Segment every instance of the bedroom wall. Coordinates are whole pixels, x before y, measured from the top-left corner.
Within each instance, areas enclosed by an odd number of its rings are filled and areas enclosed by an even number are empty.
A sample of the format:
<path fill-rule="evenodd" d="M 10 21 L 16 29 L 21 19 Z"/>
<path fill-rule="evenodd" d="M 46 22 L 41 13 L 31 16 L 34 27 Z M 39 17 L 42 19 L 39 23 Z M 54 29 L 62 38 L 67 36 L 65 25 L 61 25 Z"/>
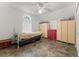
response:
<path fill-rule="evenodd" d="M 0 3 L 0 39 L 2 39 L 9 38 L 13 35 L 14 31 L 18 33 L 20 33 L 22 30 L 22 24 L 23 20 L 22 22 L 23 16 L 24 15 L 26 14 L 27 16 L 27 14 L 31 16 L 32 20 L 32 29 L 31 29 L 33 32 L 38 31 L 39 22 L 46 21 L 51 21 L 51 28 L 53 27 L 57 28 L 55 26 L 57 25 L 53 25 L 53 21 L 52 23 L 53 20 L 57 20 L 64 17 L 65 18 L 66 18 L 70 17 L 74 15 L 74 7 L 73 6 L 71 7 L 64 8 L 54 12 L 48 14 L 42 15 L 44 14 L 40 15 L 36 15 L 30 14 L 24 11 L 10 5 L 8 4 L 10 3 Z M 56 24 L 55 21 L 54 24 Z"/>
<path fill-rule="evenodd" d="M 1 1 L 0 6 L 0 40 L 11 38 L 16 31 L 18 33 L 22 31 L 22 16 L 26 13 L 24 13 L 21 11 L 20 11 L 17 9 L 13 7 L 12 7 L 10 3 L 2 3 Z"/>
<path fill-rule="evenodd" d="M 57 21 L 55 20 L 51 21 L 50 22 L 50 29 L 57 29 Z"/>
<path fill-rule="evenodd" d="M 74 17 L 75 13 L 75 5 L 71 5 L 73 6 L 68 6 L 68 7 L 57 10 L 50 13 L 44 14 L 41 15 L 41 21 L 49 21 L 51 26 L 49 27 L 53 28 L 56 28 L 56 24 L 58 20 L 63 19 L 67 19 L 71 17 Z"/>
<path fill-rule="evenodd" d="M 50 22 L 51 28 L 55 28 L 56 30 L 56 24 L 58 20 L 63 19 L 67 19 L 74 16 L 75 14 L 75 5 L 71 5 L 73 6 L 68 6 L 68 7 L 57 10 L 50 13 L 42 14 L 41 15 L 39 14 L 35 15 L 30 13 L 27 12 L 29 11 L 24 11 L 29 9 L 25 8 L 24 9 L 19 6 L 19 10 L 16 6 L 16 8 L 13 9 L 15 9 L 15 13 L 17 13 L 16 16 L 16 32 L 21 32 L 22 30 L 22 17 L 25 13 L 27 16 L 27 14 L 31 16 L 32 20 L 32 29 L 31 29 L 33 32 L 38 31 L 39 22 L 48 21 Z M 18 21 L 18 25 L 17 23 Z"/>
<path fill-rule="evenodd" d="M 21 10 L 10 5 L 10 3 L 0 3 L 0 40 L 5 39 L 11 38 L 15 32 L 19 33 L 22 32 L 23 19 L 23 15 L 27 15 L 27 14 L 31 16 L 32 20 L 32 26 L 31 31 L 33 31 L 33 32 L 38 30 L 38 21 L 39 23 L 38 19 L 40 19 L 35 15 L 30 14 Z M 27 27 L 30 27 L 28 24 Z"/>
<path fill-rule="evenodd" d="M 7 39 L 11 37 L 13 32 L 14 24 L 13 26 L 14 22 L 14 13 L 13 9 L 9 6 L 9 3 L 0 3 L 0 40 L 5 39 Z"/>
<path fill-rule="evenodd" d="M 79 7 L 78 5 L 78 9 L 76 17 L 76 46 L 78 55 L 79 57 Z"/>
<path fill-rule="evenodd" d="M 15 30 L 18 33 L 22 32 L 23 29 L 22 29 L 23 26 L 22 25 L 23 25 L 23 17 L 24 15 L 29 15 L 31 17 L 32 23 L 31 23 L 31 28 L 29 28 L 30 26 L 29 25 L 26 25 L 27 31 L 28 32 L 28 30 L 31 30 L 30 32 L 35 32 L 35 31 L 38 31 L 39 17 L 37 15 L 34 15 L 24 11 L 21 9 L 20 9 L 16 7 L 13 7 L 15 9 L 15 13 L 16 13 L 15 15 L 16 15 L 16 19 L 15 19 Z M 29 28 L 29 29 L 28 29 Z"/>
<path fill-rule="evenodd" d="M 34 32 L 39 30 L 39 29 L 40 17 L 35 15 L 34 14 L 32 21 L 32 31 Z"/>
<path fill-rule="evenodd" d="M 73 6 L 68 6 L 68 7 L 57 10 L 50 13 L 44 14 L 42 14 L 41 18 L 45 20 L 52 20 L 50 21 L 55 20 L 66 19 L 70 17 L 73 17 L 75 13 L 75 5 L 71 5 Z"/>

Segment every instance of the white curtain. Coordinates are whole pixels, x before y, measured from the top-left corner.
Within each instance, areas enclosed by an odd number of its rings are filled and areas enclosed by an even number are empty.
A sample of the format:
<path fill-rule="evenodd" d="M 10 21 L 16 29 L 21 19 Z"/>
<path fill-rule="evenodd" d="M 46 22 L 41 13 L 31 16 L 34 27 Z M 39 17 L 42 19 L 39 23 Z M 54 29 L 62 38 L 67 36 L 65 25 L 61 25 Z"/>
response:
<path fill-rule="evenodd" d="M 22 27 L 22 32 L 32 32 L 32 23 L 31 19 L 26 18 L 26 19 L 23 20 L 23 26 L 22 24 L 23 29 Z"/>

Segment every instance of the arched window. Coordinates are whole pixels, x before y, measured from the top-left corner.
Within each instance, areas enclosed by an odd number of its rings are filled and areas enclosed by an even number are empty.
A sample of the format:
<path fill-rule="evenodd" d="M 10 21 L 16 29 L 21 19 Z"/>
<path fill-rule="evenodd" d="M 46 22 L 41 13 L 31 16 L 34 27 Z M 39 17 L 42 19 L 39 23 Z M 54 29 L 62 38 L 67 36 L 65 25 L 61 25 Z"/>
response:
<path fill-rule="evenodd" d="M 23 18 L 23 25 L 22 32 L 32 32 L 32 21 L 30 16 L 28 15 L 24 15 Z"/>

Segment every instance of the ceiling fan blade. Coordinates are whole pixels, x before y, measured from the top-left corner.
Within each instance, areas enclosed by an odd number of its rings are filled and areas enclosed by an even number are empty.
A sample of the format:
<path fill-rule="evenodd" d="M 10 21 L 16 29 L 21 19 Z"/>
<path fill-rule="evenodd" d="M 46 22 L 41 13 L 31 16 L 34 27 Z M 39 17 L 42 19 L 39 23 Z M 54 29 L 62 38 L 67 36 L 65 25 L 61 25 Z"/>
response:
<path fill-rule="evenodd" d="M 45 8 L 45 10 L 49 11 L 47 12 L 52 12 L 52 10 L 48 8 Z"/>
<path fill-rule="evenodd" d="M 39 8 L 46 8 L 46 7 L 48 4 L 48 2 L 37 2 L 38 9 Z"/>
<path fill-rule="evenodd" d="M 46 2 L 37 2 L 38 9 L 38 13 L 40 10 L 41 12 L 42 13 L 47 11 L 45 10 L 47 7 L 48 3 Z"/>
<path fill-rule="evenodd" d="M 38 9 L 41 9 L 42 7 L 40 3 L 38 1 L 36 4 Z"/>

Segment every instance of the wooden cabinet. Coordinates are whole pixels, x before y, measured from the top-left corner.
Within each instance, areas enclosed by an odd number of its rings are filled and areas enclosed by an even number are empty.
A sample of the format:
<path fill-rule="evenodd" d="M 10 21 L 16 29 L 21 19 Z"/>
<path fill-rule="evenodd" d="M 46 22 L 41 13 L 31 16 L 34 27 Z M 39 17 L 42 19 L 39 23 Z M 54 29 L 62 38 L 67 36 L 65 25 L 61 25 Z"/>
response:
<path fill-rule="evenodd" d="M 75 20 L 71 21 L 73 20 L 69 21 L 68 22 L 68 43 L 73 43 L 74 45 L 75 41 L 75 36 L 76 34 L 75 31 L 76 33 L 75 28 L 76 28 L 75 25 Z"/>
<path fill-rule="evenodd" d="M 47 37 L 47 33 L 49 28 L 49 24 L 46 22 L 42 23 L 39 24 L 39 29 L 41 33 L 42 31 L 42 37 L 48 38 Z"/>
<path fill-rule="evenodd" d="M 58 21 L 57 24 L 57 40 L 61 41 L 62 38 L 61 37 L 62 33 L 61 35 L 61 21 Z"/>
<path fill-rule="evenodd" d="M 75 31 L 76 33 L 75 28 L 75 20 L 65 20 L 61 21 L 58 21 L 57 24 L 57 40 L 69 43 L 75 44 L 75 35 L 76 37 Z"/>
<path fill-rule="evenodd" d="M 62 23 L 61 28 L 62 32 L 61 35 L 62 33 L 61 39 L 62 37 L 61 41 L 66 42 L 67 42 L 67 21 L 61 21 L 61 25 Z"/>

